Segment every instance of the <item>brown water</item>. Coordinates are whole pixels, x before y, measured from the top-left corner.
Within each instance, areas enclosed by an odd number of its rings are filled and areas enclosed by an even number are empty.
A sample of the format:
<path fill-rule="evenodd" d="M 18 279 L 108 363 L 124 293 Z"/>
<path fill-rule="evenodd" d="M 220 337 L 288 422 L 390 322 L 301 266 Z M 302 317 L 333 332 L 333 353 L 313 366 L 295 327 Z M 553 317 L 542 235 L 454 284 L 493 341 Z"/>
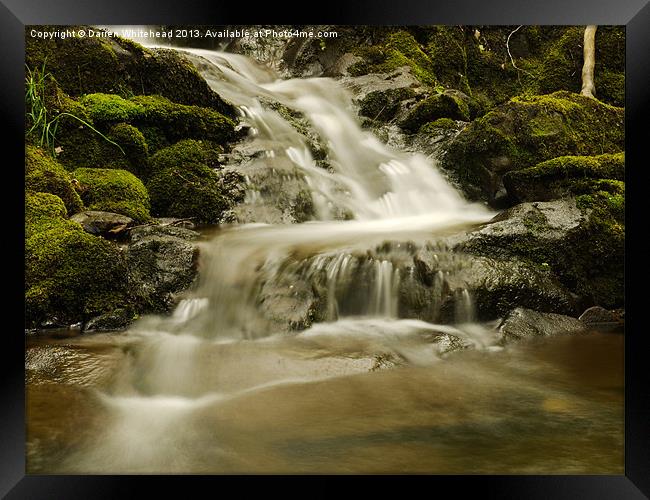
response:
<path fill-rule="evenodd" d="M 361 355 L 369 349 L 344 347 L 319 349 L 318 342 L 294 339 L 234 342 L 203 348 L 194 368 L 196 395 L 156 397 L 156 380 L 141 378 L 132 394 L 123 391 L 133 352 L 141 351 L 143 339 L 127 334 L 103 334 L 62 339 L 30 337 L 27 350 L 27 473 L 274 473 L 623 474 L 623 335 L 594 333 L 524 341 L 500 351 L 460 351 L 434 362 L 394 361 L 391 356 Z"/>

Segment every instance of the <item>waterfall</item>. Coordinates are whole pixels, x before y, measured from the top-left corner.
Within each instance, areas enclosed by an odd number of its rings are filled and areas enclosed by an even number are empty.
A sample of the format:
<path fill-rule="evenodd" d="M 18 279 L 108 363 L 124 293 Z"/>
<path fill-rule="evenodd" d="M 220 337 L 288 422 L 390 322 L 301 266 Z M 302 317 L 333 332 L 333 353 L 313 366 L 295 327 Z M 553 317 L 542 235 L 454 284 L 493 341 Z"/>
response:
<path fill-rule="evenodd" d="M 308 280 L 316 271 L 324 271 L 327 290 L 327 320 L 332 321 L 347 315 L 398 318 L 397 291 L 399 272 L 387 258 L 360 262 L 351 257 L 350 252 L 371 248 L 388 238 L 423 239 L 485 221 L 492 215 L 483 205 L 467 202 L 444 178 L 433 163 L 420 154 L 408 154 L 393 150 L 358 125 L 349 93 L 334 80 L 326 78 L 278 80 L 268 68 L 262 68 L 245 56 L 191 49 L 188 53 L 214 90 L 239 108 L 243 119 L 250 127 L 249 143 L 264 151 L 243 167 L 249 187 L 246 204 L 263 204 L 264 193 L 258 184 L 273 176 L 302 175 L 310 189 L 318 220 L 293 225 L 241 224 L 221 231 L 213 240 L 201 245 L 202 269 L 200 285 L 190 300 L 200 299 L 202 306 L 190 315 L 185 310 L 190 306 L 181 304 L 171 321 L 160 319 L 155 328 L 210 338 L 252 339 L 272 335 L 272 328 L 260 307 L 260 295 L 267 283 L 280 279 L 279 274 L 288 272 L 297 255 L 313 260 Z M 304 115 L 326 146 L 329 168 L 317 165 L 303 135 L 276 109 L 279 104 Z M 358 292 L 340 296 L 341 282 L 358 279 Z M 335 214 L 342 211 L 351 215 L 351 220 L 335 220 Z M 249 176 L 249 171 L 263 176 L 259 182 Z M 277 192 L 272 194 L 283 196 L 281 184 Z"/>
<path fill-rule="evenodd" d="M 128 331 L 140 344 L 129 352 L 129 360 L 112 393 L 99 398 L 114 416 L 98 452 L 87 453 L 82 460 L 139 470 L 178 470 L 176 448 L 188 446 L 192 436 L 178 435 L 183 422 L 212 405 L 281 384 L 303 383 L 352 372 L 369 372 L 379 359 L 405 360 L 415 365 L 436 362 L 449 346 L 484 346 L 490 343 L 482 330 L 434 324 L 400 316 L 399 291 L 405 276 L 391 250 L 376 251 L 386 240 L 423 242 L 485 222 L 493 215 L 483 205 L 466 202 L 426 156 L 393 150 L 359 125 L 350 94 L 333 79 L 321 78 L 279 80 L 273 72 L 240 55 L 192 49 L 186 52 L 212 88 L 239 109 L 243 121 L 249 128 L 248 136 L 239 147 L 254 153 L 223 167 L 240 171 L 249 189 L 240 214 L 244 221 L 219 230 L 211 240 L 200 242 L 200 281 L 170 316 L 150 316 L 139 319 Z M 277 206 L 287 196 L 291 180 L 299 180 L 308 188 L 314 207 L 314 220 L 293 224 L 268 222 L 277 219 Z M 473 322 L 471 295 L 465 290 L 457 302 L 458 323 Z M 137 438 L 149 449 L 144 451 L 133 448 L 126 457 L 121 451 L 135 429 L 153 429 L 150 435 Z M 440 307 L 435 296 L 442 296 L 445 277 L 439 271 L 433 280 L 433 309 Z M 317 139 L 326 151 L 326 161 L 316 162 L 312 153 Z M 292 121 L 297 115 L 308 121 L 311 131 L 299 131 Z M 432 348 L 431 340 L 436 338 L 438 347 Z M 325 355 L 327 364 L 316 361 Z"/>

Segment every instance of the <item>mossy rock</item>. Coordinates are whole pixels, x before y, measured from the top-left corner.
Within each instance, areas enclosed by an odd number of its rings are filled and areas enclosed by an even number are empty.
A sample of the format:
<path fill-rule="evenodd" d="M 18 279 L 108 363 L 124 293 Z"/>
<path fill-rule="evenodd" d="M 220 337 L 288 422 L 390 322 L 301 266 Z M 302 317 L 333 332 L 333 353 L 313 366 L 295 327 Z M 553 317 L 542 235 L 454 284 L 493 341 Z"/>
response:
<path fill-rule="evenodd" d="M 583 56 L 583 49 L 584 27 L 580 26 L 568 27 L 562 35 L 549 46 L 539 67 L 538 73 L 538 92 L 543 93 L 550 93 L 561 89 L 573 92 L 579 92 L 581 88 L 581 75 Z"/>
<path fill-rule="evenodd" d="M 457 131 L 459 127 L 458 123 L 454 120 L 450 118 L 440 118 L 425 124 L 420 128 L 419 133 L 430 135 L 438 135 L 441 133 L 452 131 Z"/>
<path fill-rule="evenodd" d="M 583 59 L 584 26 L 567 27 L 559 38 L 550 43 L 536 71 L 538 77 L 537 92 L 546 93 L 561 90 L 579 92 L 581 88 L 581 78 Z M 625 28 L 621 26 L 598 26 L 595 42 L 595 63 L 594 74 L 595 96 L 604 102 L 617 106 L 624 106 L 625 84 Z"/>
<path fill-rule="evenodd" d="M 175 141 L 187 138 L 212 140 L 221 144 L 233 139 L 235 123 L 229 118 L 216 111 L 206 108 L 176 104 L 163 97 L 157 96 L 135 96 L 130 101 L 144 107 L 144 115 L 138 120 L 147 124 L 154 124 L 163 129 L 167 138 L 171 141 Z"/>
<path fill-rule="evenodd" d="M 459 89 L 476 101 L 470 103 L 471 118 L 476 118 L 520 93 L 541 94 L 564 90 L 576 92 L 580 91 L 584 26 L 437 26 L 379 27 L 370 39 L 371 45 L 360 43 L 353 52 L 363 59 L 350 67 L 350 72 L 355 76 L 371 73 L 389 72 L 401 65 L 409 66 L 422 82 L 440 91 L 446 88 Z M 604 102 L 623 107 L 625 44 L 625 28 L 621 26 L 599 26 L 596 35 L 596 61 L 595 74 L 596 96 Z"/>
<path fill-rule="evenodd" d="M 80 230 L 79 225 L 67 219 L 67 210 L 62 200 L 58 196 L 48 193 L 27 191 L 25 198 L 25 237 L 28 238 L 37 233 L 57 227 L 73 230 Z"/>
<path fill-rule="evenodd" d="M 212 140 L 223 144 L 234 137 L 234 123 L 231 119 L 212 109 L 185 105 L 175 103 L 164 97 L 156 95 L 145 96 L 141 95 L 126 99 L 116 95 L 106 94 L 93 94 L 85 96 L 82 100 L 94 122 L 98 124 L 109 124 L 126 121 L 137 127 L 143 126 L 154 126 L 162 130 L 167 140 L 173 142 L 187 138 Z"/>
<path fill-rule="evenodd" d="M 118 36 L 106 37 L 77 37 L 42 39 L 29 36 L 29 31 L 33 28 L 48 32 L 63 30 L 100 30 L 86 26 L 31 26 L 26 28 L 26 65 L 31 68 L 41 68 L 45 62 L 46 70 L 52 73 L 65 92 L 74 97 L 95 93 L 108 93 L 128 97 L 139 94 L 162 95 L 175 102 L 211 108 L 231 117 L 237 116 L 234 107 L 221 99 L 210 87 L 184 55 L 170 49 L 147 49 L 136 43 Z"/>
<path fill-rule="evenodd" d="M 109 138 L 120 146 L 124 152 L 129 162 L 131 168 L 128 169 L 137 175 L 146 169 L 149 154 L 148 145 L 144 136 L 137 128 L 127 123 L 118 123 L 111 128 L 108 134 Z"/>
<path fill-rule="evenodd" d="M 87 127 L 80 124 L 57 135 L 57 144 L 60 148 L 59 159 L 70 171 L 79 168 L 103 168 L 126 169 L 139 175 L 146 171 L 147 157 L 150 153 L 182 139 L 188 138 L 210 141 L 222 144 L 234 138 L 234 121 L 211 109 L 174 103 L 161 96 L 138 96 L 128 99 L 112 94 L 89 94 L 80 100 L 91 125 L 106 137 Z"/>
<path fill-rule="evenodd" d="M 387 34 L 381 45 L 375 46 L 358 48 L 355 53 L 364 59 L 352 65 L 348 70 L 351 75 L 357 76 L 369 73 L 389 73 L 402 66 L 409 66 L 414 76 L 425 85 L 435 86 L 438 82 L 432 71 L 432 62 L 428 55 L 423 51 L 421 46 L 409 31 L 401 30 Z"/>
<path fill-rule="evenodd" d="M 50 193 L 58 196 L 62 200 L 69 215 L 71 215 L 83 209 L 83 205 L 81 200 L 72 183 L 72 178 L 62 165 L 42 150 L 33 146 L 28 145 L 26 148 L 25 165 L 26 170 L 25 177 L 25 185 L 26 189 L 37 192 L 41 192 Z"/>
<path fill-rule="evenodd" d="M 360 101 L 360 105 L 359 114 L 374 120 L 388 121 L 395 117 L 400 108 L 403 101 L 414 98 L 416 93 L 413 89 L 401 87 L 402 88 L 391 88 L 384 90 L 378 90 L 370 92 Z"/>
<path fill-rule="evenodd" d="M 124 258 L 116 245 L 101 238 L 85 233 L 80 226 L 76 229 L 66 225 L 49 227 L 36 232 L 26 239 L 25 252 L 25 284 L 26 318 L 28 327 L 36 327 L 46 322 L 51 324 L 64 325 L 85 321 L 97 315 L 111 311 L 128 303 L 127 294 L 126 268 Z"/>
<path fill-rule="evenodd" d="M 440 93 L 432 96 L 416 104 L 401 125 L 405 129 L 412 132 L 417 131 L 422 125 L 440 118 L 449 118 L 454 120 L 469 121 L 469 110 L 468 105 L 464 100 L 457 96 L 449 93 Z"/>
<path fill-rule="evenodd" d="M 546 201 L 572 195 L 578 195 L 595 190 L 601 190 L 605 183 L 610 185 L 608 189 L 617 189 L 618 182 L 623 181 L 625 176 L 625 154 L 621 153 L 599 155 L 595 156 L 564 156 L 543 162 L 531 168 L 509 172 L 504 176 L 503 181 L 507 191 L 511 198 L 517 202 L 530 201 Z"/>
<path fill-rule="evenodd" d="M 111 143 L 91 129 L 85 126 L 78 126 L 66 131 L 57 132 L 56 141 L 58 150 L 57 159 L 68 171 L 73 171 L 78 168 L 92 168 L 96 167 L 124 169 L 134 169 L 125 153 L 126 151 Z"/>
<path fill-rule="evenodd" d="M 505 192 L 501 178 L 506 172 L 523 169 L 559 156 L 592 155 L 617 152 L 624 149 L 624 110 L 581 95 L 563 91 L 541 96 L 518 96 L 473 122 L 460 133 L 448 149 L 441 165 L 452 174 L 470 198 L 481 199 L 494 203 L 498 195 Z"/>
<path fill-rule="evenodd" d="M 152 211 L 158 217 L 169 217 L 192 218 L 195 222 L 204 223 L 217 223 L 224 211 L 230 207 L 226 189 L 219 175 L 212 169 L 200 163 L 188 162 L 190 163 L 180 163 L 166 168 L 154 174 L 147 185 L 151 197 Z"/>
<path fill-rule="evenodd" d="M 115 169 L 87 168 L 81 168 L 74 171 L 74 176 L 79 184 L 82 198 L 89 210 L 112 212 L 128 216 L 137 222 L 144 222 L 150 219 L 149 209 L 150 205 L 149 196 L 145 187 L 141 181 L 131 173 L 125 170 Z"/>
<path fill-rule="evenodd" d="M 150 158 L 149 167 L 149 173 L 155 173 L 170 168 L 181 165 L 192 164 L 201 164 L 214 169 L 220 165 L 219 156 L 223 152 L 223 148 L 219 145 L 210 141 L 200 141 L 188 139 L 176 143 L 159 151 Z"/>
<path fill-rule="evenodd" d="M 609 181 L 607 187 L 611 188 L 617 185 L 615 193 L 598 189 L 606 186 L 595 186 L 596 191 L 576 197 L 546 202 L 523 203 L 499 214 L 490 224 L 470 234 L 456 246 L 456 250 L 474 254 L 505 259 L 512 258 L 522 258 L 551 271 L 578 299 L 581 310 L 596 304 L 609 309 L 624 306 L 624 258 L 625 228 L 624 213 L 625 205 L 624 184 L 620 181 Z"/>
<path fill-rule="evenodd" d="M 89 116 L 96 122 L 127 122 L 135 120 L 143 116 L 144 112 L 144 108 L 140 105 L 123 98 L 115 94 L 96 93 L 83 96 L 80 100 L 81 103 L 88 111 Z"/>

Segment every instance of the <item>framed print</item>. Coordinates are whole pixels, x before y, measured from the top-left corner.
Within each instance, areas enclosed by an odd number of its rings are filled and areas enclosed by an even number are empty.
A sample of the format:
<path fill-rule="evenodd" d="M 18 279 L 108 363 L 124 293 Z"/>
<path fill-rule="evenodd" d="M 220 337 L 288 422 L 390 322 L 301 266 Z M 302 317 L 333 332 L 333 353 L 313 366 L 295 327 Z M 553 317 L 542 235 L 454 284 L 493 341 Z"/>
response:
<path fill-rule="evenodd" d="M 642 1 L 534 5 L 469 1 L 451 4 L 363 2 L 309 15 L 267 6 L 115 2 L 110 5 L 3 1 L 3 103 L 9 127 L 7 175 L 19 177 L 8 191 L 7 226 L 17 228 L 17 281 L 25 284 L 6 314 L 14 319 L 23 304 L 23 333 L 7 335 L 4 419 L 2 487 L 8 498 L 118 496 L 158 481 L 229 481 L 250 476 L 342 479 L 362 475 L 382 485 L 386 478 L 479 487 L 497 498 L 644 498 L 648 493 L 648 397 L 644 382 L 640 294 L 633 293 L 635 239 L 642 214 L 641 149 L 647 106 L 648 6 Z M 17 206 L 24 207 L 24 224 L 13 214 Z"/>

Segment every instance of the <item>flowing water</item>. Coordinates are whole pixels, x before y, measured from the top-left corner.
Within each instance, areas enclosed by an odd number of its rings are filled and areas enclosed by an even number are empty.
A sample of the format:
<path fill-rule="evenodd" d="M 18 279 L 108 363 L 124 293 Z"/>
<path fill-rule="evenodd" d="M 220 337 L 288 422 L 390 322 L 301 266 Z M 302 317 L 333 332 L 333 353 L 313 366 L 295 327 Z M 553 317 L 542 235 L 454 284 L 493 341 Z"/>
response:
<path fill-rule="evenodd" d="M 336 81 L 324 78 L 279 80 L 272 72 L 239 55 L 193 50 L 188 52 L 212 88 L 239 108 L 250 135 L 225 169 L 237 170 L 247 178 L 247 199 L 233 211 L 235 223 L 201 244 L 200 283 L 170 315 L 144 317 L 124 333 L 58 340 L 33 339 L 28 348 L 28 470 L 35 472 L 165 473 L 172 472 L 557 472 L 620 473 L 622 465 L 621 342 L 617 335 L 587 335 L 503 350 L 493 325 L 476 324 L 471 290 L 459 290 L 453 326 L 400 317 L 398 294 L 403 272 L 391 254 L 373 252 L 384 241 L 426 242 L 476 226 L 493 216 L 484 206 L 466 202 L 425 156 L 394 151 L 358 125 L 350 94 Z M 304 189 L 313 205 L 312 220 L 292 225 L 277 207 Z M 591 362 L 602 363 L 603 372 L 591 377 Z M 326 154 L 314 159 L 314 138 Z M 295 116 L 306 121 L 296 128 Z"/>

